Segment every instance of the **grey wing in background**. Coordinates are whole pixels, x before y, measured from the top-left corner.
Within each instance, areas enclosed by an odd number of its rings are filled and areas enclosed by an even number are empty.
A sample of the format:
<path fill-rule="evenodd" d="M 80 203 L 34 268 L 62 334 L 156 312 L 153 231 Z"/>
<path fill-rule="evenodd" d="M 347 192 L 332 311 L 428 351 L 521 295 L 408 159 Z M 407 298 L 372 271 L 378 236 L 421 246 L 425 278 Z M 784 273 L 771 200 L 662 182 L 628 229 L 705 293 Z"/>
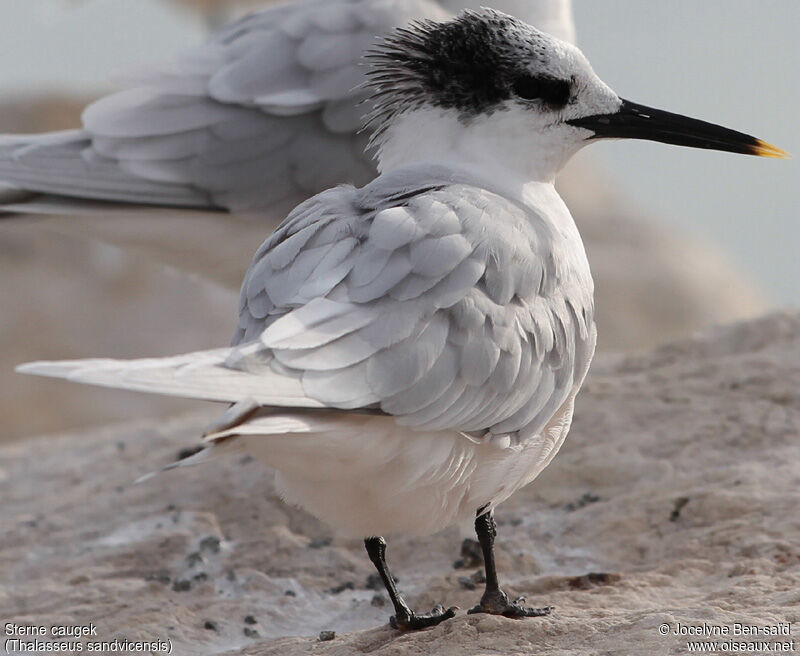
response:
<path fill-rule="evenodd" d="M 433 0 L 307 0 L 262 10 L 228 25 L 202 46 L 135 80 L 133 88 L 109 96 L 90 105 L 83 114 L 84 129 L 49 135 L 0 137 L 0 180 L 26 190 L 88 198 L 161 205 L 222 208 L 241 213 L 267 211 L 275 218 L 315 193 L 338 183 L 364 184 L 375 176 L 374 164 L 364 150 L 368 137 L 357 134 L 361 124 L 363 92 L 356 89 L 362 81 L 361 54 L 384 31 L 418 17 L 442 18 L 446 15 Z"/>

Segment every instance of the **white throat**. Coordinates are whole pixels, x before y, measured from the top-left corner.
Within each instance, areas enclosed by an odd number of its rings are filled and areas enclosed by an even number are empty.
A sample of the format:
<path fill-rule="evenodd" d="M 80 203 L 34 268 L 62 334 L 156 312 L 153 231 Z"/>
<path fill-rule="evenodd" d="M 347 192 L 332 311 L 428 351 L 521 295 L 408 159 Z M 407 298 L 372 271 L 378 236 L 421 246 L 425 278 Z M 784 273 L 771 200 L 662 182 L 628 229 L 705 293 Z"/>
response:
<path fill-rule="evenodd" d="M 456 169 L 478 171 L 489 180 L 525 183 L 529 182 L 552 183 L 569 158 L 581 148 L 581 142 L 571 144 L 558 129 L 536 132 L 525 129 L 517 117 L 508 112 L 499 111 L 489 116 L 478 116 L 466 124 L 451 112 L 429 107 L 412 111 L 395 118 L 382 137 L 378 154 L 378 170 L 383 173 L 414 164 L 441 164 Z"/>

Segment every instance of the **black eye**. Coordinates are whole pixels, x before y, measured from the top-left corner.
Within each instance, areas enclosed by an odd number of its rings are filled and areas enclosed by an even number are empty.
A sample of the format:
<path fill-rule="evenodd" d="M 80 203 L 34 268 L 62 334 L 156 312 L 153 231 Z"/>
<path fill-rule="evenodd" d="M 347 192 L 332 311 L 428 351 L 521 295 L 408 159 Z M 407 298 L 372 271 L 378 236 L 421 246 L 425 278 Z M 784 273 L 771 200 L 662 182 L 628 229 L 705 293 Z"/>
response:
<path fill-rule="evenodd" d="M 546 77 L 536 77 L 529 75 L 521 75 L 515 79 L 512 85 L 513 92 L 519 97 L 526 100 L 540 99 L 547 105 L 553 108 L 562 108 L 570 101 L 571 87 L 570 82 Z"/>
<path fill-rule="evenodd" d="M 519 97 L 528 100 L 532 100 L 540 97 L 541 91 L 540 79 L 528 75 L 524 75 L 517 78 L 513 83 L 512 88 L 514 93 Z"/>

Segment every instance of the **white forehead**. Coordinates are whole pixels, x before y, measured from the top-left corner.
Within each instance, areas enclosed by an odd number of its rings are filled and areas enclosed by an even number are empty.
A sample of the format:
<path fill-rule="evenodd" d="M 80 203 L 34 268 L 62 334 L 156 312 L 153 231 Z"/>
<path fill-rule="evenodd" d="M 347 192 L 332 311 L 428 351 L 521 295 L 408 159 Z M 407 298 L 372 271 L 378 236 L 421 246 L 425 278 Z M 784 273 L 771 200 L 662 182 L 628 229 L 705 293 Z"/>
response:
<path fill-rule="evenodd" d="M 529 26 L 524 26 L 518 30 L 513 39 L 518 45 L 521 62 L 527 63 L 528 71 L 534 75 L 545 75 L 558 79 L 571 81 L 573 85 L 573 94 L 577 99 L 577 103 L 566 108 L 564 112 L 565 116 L 607 113 L 615 110 L 621 102 L 616 93 L 598 77 L 587 58 L 577 46 L 554 37 Z"/>
<path fill-rule="evenodd" d="M 509 45 L 516 50 L 521 62 L 529 61 L 531 72 L 545 73 L 561 79 L 568 79 L 575 75 L 593 74 L 592 68 L 588 60 L 578 47 L 573 44 L 546 33 L 531 25 L 519 22 L 504 25 L 501 29 Z"/>

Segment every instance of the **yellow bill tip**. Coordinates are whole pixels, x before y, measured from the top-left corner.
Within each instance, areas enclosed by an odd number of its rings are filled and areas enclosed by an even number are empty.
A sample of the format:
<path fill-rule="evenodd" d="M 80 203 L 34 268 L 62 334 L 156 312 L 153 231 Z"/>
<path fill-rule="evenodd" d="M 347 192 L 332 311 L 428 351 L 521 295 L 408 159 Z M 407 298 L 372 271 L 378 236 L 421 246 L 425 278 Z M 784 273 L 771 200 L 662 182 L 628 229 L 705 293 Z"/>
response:
<path fill-rule="evenodd" d="M 756 139 L 756 143 L 753 147 L 752 153 L 757 156 L 763 157 L 783 159 L 787 159 L 792 158 L 790 154 L 782 149 L 769 143 L 759 139 Z"/>

